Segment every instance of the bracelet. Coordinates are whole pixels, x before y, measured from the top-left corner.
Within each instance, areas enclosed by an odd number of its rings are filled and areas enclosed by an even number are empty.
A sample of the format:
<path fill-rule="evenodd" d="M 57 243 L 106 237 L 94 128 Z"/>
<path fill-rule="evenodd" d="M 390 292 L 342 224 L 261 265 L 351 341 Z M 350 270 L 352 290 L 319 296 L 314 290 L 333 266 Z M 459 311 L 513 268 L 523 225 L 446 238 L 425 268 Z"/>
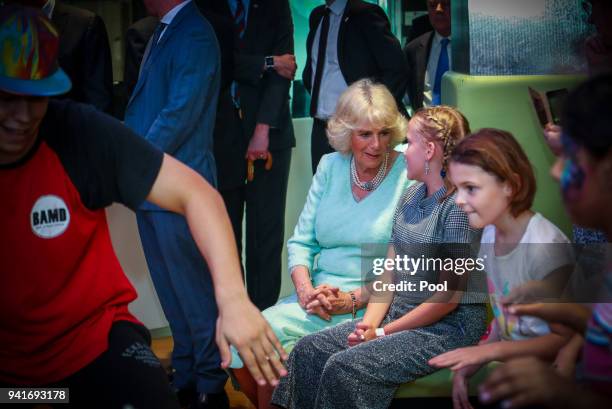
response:
<path fill-rule="evenodd" d="M 357 304 L 356 297 L 354 291 L 350 291 L 349 294 L 351 298 L 352 304 L 352 319 L 354 320 L 356 317 L 356 310 Z"/>

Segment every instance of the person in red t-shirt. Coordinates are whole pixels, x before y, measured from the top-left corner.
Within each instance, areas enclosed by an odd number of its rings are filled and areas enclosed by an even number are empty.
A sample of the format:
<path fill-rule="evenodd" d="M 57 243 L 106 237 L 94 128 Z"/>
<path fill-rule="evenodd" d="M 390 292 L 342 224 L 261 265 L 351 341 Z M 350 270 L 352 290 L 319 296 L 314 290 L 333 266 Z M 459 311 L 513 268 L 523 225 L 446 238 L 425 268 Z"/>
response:
<path fill-rule="evenodd" d="M 173 158 L 162 153 L 115 120 L 89 106 L 69 101 L 49 100 L 49 96 L 60 94 L 70 89 L 70 81 L 57 63 L 57 32 L 40 10 L 16 6 L 0 7 L 0 125 L 0 198 L 0 223 L 3 238 L 0 252 L 0 386 L 60 386 L 70 388 L 70 401 L 78 407 L 97 407 L 176 408 L 178 404 L 159 362 L 149 348 L 149 333 L 128 310 L 128 304 L 136 298 L 136 293 L 122 271 L 111 244 L 104 208 L 116 201 L 133 209 L 146 200 L 186 217 L 196 243 L 209 264 L 219 311 L 216 340 L 221 352 L 223 368 L 230 362 L 229 344 L 235 345 L 256 380 L 276 384 L 278 377 L 287 374 L 281 363 L 287 357 L 272 331 L 246 295 L 230 223 L 219 194 L 200 176 Z"/>

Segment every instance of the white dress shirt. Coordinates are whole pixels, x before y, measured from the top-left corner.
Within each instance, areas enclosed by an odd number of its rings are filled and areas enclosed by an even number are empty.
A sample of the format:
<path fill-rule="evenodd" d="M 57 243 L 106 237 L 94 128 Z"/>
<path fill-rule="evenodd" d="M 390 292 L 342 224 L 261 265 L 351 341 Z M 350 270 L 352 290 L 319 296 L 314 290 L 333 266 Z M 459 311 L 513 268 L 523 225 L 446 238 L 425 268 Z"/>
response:
<path fill-rule="evenodd" d="M 329 28 L 327 42 L 325 60 L 320 87 L 319 97 L 317 108 L 316 118 L 326 120 L 334 114 L 339 96 L 345 91 L 348 86 L 340 70 L 338 56 L 338 34 L 343 14 L 348 0 L 335 0 L 330 7 Z M 311 52 L 312 82 L 314 87 L 314 80 L 316 72 L 320 34 L 323 18 L 318 27 L 314 37 Z"/>
<path fill-rule="evenodd" d="M 443 37 L 438 33 L 434 31 L 434 37 L 432 42 L 425 76 L 424 91 L 423 106 L 427 107 L 431 105 L 433 97 L 433 91 L 436 74 L 441 48 L 441 41 L 445 38 L 451 40 L 451 36 L 447 37 Z M 452 58 L 451 43 L 449 42 L 447 49 L 449 60 L 449 70 L 452 70 Z"/>

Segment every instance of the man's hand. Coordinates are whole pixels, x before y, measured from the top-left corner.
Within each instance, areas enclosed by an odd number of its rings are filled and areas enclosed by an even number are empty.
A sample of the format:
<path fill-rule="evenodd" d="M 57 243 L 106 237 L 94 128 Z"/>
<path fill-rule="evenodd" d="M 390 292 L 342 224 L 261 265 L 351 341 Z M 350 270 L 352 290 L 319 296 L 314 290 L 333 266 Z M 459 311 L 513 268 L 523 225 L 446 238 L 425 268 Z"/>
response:
<path fill-rule="evenodd" d="M 269 124 L 264 124 L 258 123 L 255 128 L 253 135 L 250 140 L 248 148 L 246 155 L 246 159 L 254 161 L 267 159 L 269 152 L 268 150 L 269 146 Z"/>
<path fill-rule="evenodd" d="M 294 55 L 290 54 L 285 54 L 280 56 L 274 56 L 274 70 L 281 76 L 287 79 L 292 80 L 294 79 L 297 68 L 296 60 Z"/>
<path fill-rule="evenodd" d="M 237 299 L 220 307 L 216 333 L 216 340 L 222 359 L 221 366 L 226 369 L 231 363 L 230 345 L 234 346 L 238 351 L 244 363 L 257 383 L 262 386 L 268 383 L 273 386 L 278 385 L 278 376 L 285 376 L 287 372 L 282 363 L 288 356 L 270 327 L 256 307 L 245 296 Z"/>

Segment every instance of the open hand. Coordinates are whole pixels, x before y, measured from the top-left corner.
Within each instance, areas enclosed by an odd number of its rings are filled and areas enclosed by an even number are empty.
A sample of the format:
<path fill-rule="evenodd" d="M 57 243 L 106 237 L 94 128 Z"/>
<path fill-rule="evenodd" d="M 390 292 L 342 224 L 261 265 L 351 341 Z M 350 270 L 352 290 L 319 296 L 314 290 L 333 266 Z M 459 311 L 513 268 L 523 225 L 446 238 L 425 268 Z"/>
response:
<path fill-rule="evenodd" d="M 276 336 L 257 308 L 245 296 L 230 304 L 226 304 L 219 312 L 219 316 L 217 321 L 216 340 L 222 360 L 221 366 L 226 369 L 231 363 L 230 345 L 234 346 L 238 351 L 244 363 L 251 373 L 256 382 L 262 386 L 268 383 L 273 386 L 278 385 L 278 376 L 285 376 L 287 372 L 282 363 L 288 356 L 282 347 Z"/>
<path fill-rule="evenodd" d="M 502 407 L 507 409 L 535 405 L 543 405 L 549 407 L 558 407 L 554 400 L 562 392 L 575 388 L 571 381 L 562 377 L 549 365 L 533 357 L 528 357 L 512 360 L 496 368 L 481 386 L 479 396 L 483 403 L 487 404 L 502 401 Z"/>
<path fill-rule="evenodd" d="M 482 366 L 478 365 L 472 365 L 463 368 L 460 370 L 453 372 L 453 382 L 452 397 L 454 409 L 474 409 L 469 401 L 469 378 Z"/>
<path fill-rule="evenodd" d="M 439 368 L 449 368 L 454 371 L 473 365 L 482 365 L 493 360 L 492 351 L 496 344 L 492 343 L 460 348 L 439 355 L 429 360 L 429 365 Z"/>

